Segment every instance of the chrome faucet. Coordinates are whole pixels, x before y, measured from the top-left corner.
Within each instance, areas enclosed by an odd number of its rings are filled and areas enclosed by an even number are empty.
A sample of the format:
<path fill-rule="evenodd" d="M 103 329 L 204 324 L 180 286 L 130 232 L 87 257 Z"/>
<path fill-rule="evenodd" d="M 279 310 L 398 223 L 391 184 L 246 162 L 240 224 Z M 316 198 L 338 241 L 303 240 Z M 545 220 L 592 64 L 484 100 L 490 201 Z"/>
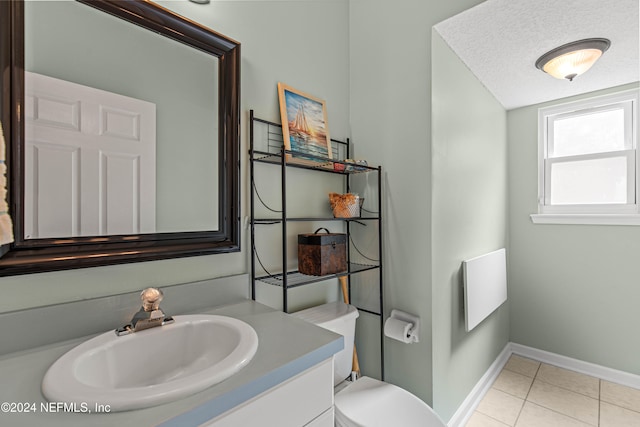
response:
<path fill-rule="evenodd" d="M 173 318 L 164 314 L 159 305 L 163 298 L 163 292 L 157 288 L 147 288 L 141 292 L 140 296 L 142 301 L 142 305 L 139 311 L 135 313 L 130 323 L 115 330 L 116 335 L 120 336 L 163 325 L 174 322 Z"/>

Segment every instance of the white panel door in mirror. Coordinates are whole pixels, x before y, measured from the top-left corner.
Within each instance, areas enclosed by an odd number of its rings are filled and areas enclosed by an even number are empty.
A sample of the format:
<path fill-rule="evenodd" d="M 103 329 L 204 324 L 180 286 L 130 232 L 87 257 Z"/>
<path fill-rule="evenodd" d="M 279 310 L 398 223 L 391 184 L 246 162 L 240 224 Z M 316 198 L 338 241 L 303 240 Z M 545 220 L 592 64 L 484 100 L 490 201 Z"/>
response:
<path fill-rule="evenodd" d="M 25 71 L 26 152 L 25 195 L 25 239 L 151 233 L 156 231 L 155 205 L 156 201 L 156 104 Z"/>

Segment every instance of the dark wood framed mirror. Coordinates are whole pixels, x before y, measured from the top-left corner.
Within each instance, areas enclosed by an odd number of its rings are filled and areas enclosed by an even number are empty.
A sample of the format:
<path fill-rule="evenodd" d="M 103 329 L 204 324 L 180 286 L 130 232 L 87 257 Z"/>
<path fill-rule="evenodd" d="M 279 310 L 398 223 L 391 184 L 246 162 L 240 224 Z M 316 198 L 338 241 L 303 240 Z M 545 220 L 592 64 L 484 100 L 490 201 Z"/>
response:
<path fill-rule="evenodd" d="M 30 236 L 25 220 L 29 203 L 25 201 L 27 174 L 25 124 L 28 120 L 26 111 L 29 107 L 25 100 L 25 4 L 22 0 L 0 1 L 0 68 L 2 72 L 0 83 L 1 97 L 0 112 L 6 143 L 6 157 L 9 212 L 13 221 L 14 243 L 3 246 L 0 261 L 0 276 L 4 276 L 192 256 L 240 251 L 239 136 L 240 51 L 239 43 L 153 3 L 142 0 L 78 0 L 78 5 L 116 20 L 133 24 L 136 28 L 185 47 L 215 60 L 215 70 L 209 83 L 217 89 L 213 100 L 215 115 L 211 120 L 216 121 L 214 134 L 210 135 L 210 144 L 215 144 L 212 168 L 217 168 L 210 193 L 199 195 L 205 199 L 213 199 L 213 225 L 198 226 L 184 231 L 175 226 L 135 232 L 56 235 Z M 180 151 L 189 151 L 188 140 L 180 140 Z"/>

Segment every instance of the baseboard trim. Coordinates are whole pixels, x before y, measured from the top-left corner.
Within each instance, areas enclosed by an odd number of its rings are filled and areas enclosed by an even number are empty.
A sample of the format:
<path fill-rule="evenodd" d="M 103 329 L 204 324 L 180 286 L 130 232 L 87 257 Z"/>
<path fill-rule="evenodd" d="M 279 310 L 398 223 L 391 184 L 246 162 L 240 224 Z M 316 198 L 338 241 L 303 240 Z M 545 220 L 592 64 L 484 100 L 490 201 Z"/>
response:
<path fill-rule="evenodd" d="M 493 384 L 511 355 L 515 354 L 562 368 L 578 372 L 604 380 L 635 388 L 640 390 L 640 375 L 633 374 L 549 352 L 518 344 L 509 342 L 468 395 L 448 422 L 447 427 L 464 427 L 486 393 Z"/>
<path fill-rule="evenodd" d="M 637 389 L 640 389 L 640 375 L 637 375 L 568 357 L 553 353 L 514 343 L 510 343 L 511 353 L 530 358 L 538 361 L 599 378 L 600 379 L 616 383 Z"/>
<path fill-rule="evenodd" d="M 461 427 L 465 425 L 486 393 L 492 385 L 504 367 L 512 353 L 510 343 L 508 343 L 486 372 L 476 384 L 469 394 L 448 422 L 447 427 Z"/>

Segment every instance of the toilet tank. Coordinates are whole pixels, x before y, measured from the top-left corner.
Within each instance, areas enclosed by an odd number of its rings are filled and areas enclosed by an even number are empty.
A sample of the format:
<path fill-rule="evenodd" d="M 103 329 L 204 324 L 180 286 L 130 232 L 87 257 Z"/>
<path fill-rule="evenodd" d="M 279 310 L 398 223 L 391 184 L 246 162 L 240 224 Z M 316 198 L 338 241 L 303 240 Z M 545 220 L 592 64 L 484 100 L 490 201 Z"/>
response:
<path fill-rule="evenodd" d="M 344 336 L 344 349 L 334 355 L 334 386 L 350 376 L 352 369 L 352 359 L 354 343 L 356 319 L 359 315 L 357 309 L 353 306 L 338 301 L 309 308 L 292 314 L 294 316 Z"/>

